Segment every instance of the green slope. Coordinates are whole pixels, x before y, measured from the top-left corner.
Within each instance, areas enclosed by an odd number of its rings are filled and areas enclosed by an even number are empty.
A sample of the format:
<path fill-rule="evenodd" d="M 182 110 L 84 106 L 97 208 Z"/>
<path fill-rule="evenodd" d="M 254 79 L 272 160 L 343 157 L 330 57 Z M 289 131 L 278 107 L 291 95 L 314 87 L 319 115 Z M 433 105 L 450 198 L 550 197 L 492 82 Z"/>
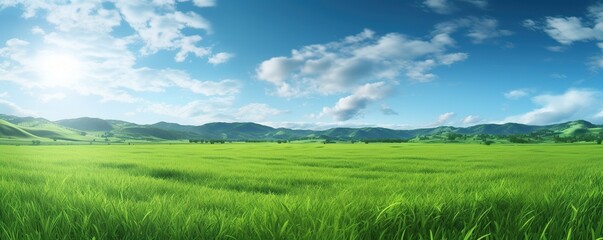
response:
<path fill-rule="evenodd" d="M 407 130 L 396 130 L 384 128 L 369 127 L 365 128 L 336 128 L 318 131 L 310 130 L 295 130 L 284 128 L 274 128 L 250 122 L 234 123 L 218 122 L 195 126 L 163 122 L 150 125 L 140 125 L 128 122 L 116 120 L 106 120 L 95 118 L 82 118 L 62 120 L 54 122 L 42 118 L 24 117 L 18 117 L 0 114 L 0 119 L 5 119 L 2 123 L 1 136 L 25 138 L 37 137 L 53 139 L 77 141 L 89 141 L 100 138 L 108 138 L 112 141 L 132 139 L 158 141 L 165 140 L 186 140 L 190 139 L 205 140 L 291 140 L 314 139 L 351 140 L 402 139 L 411 139 L 420 136 L 438 136 L 432 139 L 443 139 L 448 134 L 505 136 L 535 134 L 547 138 L 555 136 L 567 137 L 598 136 L 603 128 L 586 121 L 581 120 L 544 126 L 536 126 L 512 123 L 500 124 L 485 124 L 462 128 L 446 126 L 439 127 Z"/>
<path fill-rule="evenodd" d="M 4 120 L 0 119 L 0 137 L 5 138 L 36 138 L 36 136 L 35 136 L 30 133 L 11 123 Z"/>
<path fill-rule="evenodd" d="M 130 127 L 119 130 L 119 132 L 123 137 L 128 138 L 146 140 L 172 140 L 185 139 L 189 137 L 186 133 L 161 129 L 157 128 L 149 127 Z"/>
<path fill-rule="evenodd" d="M 82 117 L 82 118 L 63 120 L 57 121 L 56 123 L 63 126 L 79 130 L 86 131 L 109 131 L 113 129 L 112 124 L 106 120 L 95 118 Z"/>

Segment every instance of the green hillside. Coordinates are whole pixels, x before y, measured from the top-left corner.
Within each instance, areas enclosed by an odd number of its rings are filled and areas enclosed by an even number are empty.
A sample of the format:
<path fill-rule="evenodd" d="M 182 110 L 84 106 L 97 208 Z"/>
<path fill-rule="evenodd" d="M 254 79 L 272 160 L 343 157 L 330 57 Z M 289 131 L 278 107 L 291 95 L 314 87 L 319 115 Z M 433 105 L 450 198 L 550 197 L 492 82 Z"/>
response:
<path fill-rule="evenodd" d="M 63 120 L 57 121 L 56 123 L 63 126 L 79 130 L 86 131 L 109 131 L 113 129 L 111 123 L 106 120 L 95 118 L 82 117 L 82 118 Z"/>
<path fill-rule="evenodd" d="M 151 141 L 178 140 L 182 141 L 191 140 L 265 141 L 284 140 L 317 140 L 352 141 L 410 140 L 419 142 L 482 141 L 489 139 L 499 142 L 567 142 L 592 141 L 603 137 L 603 127 L 581 120 L 544 126 L 536 126 L 513 123 L 499 124 L 484 124 L 463 128 L 447 126 L 406 130 L 398 130 L 374 127 L 356 128 L 335 128 L 317 131 L 313 130 L 296 130 L 284 128 L 277 129 L 251 122 L 235 123 L 216 122 L 197 126 L 163 122 L 147 125 L 143 125 L 117 120 L 108 120 L 86 117 L 74 119 L 61 120 L 53 122 L 42 118 L 20 117 L 0 114 L 2 121 L 0 132 L 0 138 L 36 138 L 70 141 L 94 141 L 102 139 L 106 142 L 134 140 Z"/>
<path fill-rule="evenodd" d="M 0 137 L 9 138 L 34 138 L 37 136 L 35 136 L 30 133 L 11 123 L 4 120 L 0 119 Z"/>
<path fill-rule="evenodd" d="M 125 128 L 120 131 L 126 139 L 127 138 L 146 140 L 170 140 L 185 139 L 188 137 L 186 133 L 166 130 L 158 128 L 148 127 L 128 127 L 130 128 Z"/>

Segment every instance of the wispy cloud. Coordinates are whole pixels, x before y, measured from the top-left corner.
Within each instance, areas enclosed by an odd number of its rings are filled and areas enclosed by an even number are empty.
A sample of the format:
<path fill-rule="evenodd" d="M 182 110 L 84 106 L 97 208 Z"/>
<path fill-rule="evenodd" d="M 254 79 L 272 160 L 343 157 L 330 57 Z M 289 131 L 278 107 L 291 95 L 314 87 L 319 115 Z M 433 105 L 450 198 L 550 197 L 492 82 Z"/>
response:
<path fill-rule="evenodd" d="M 558 73 L 553 73 L 550 75 L 552 78 L 561 79 L 566 79 L 567 77 L 567 75 Z"/>
<path fill-rule="evenodd" d="M 40 95 L 40 99 L 44 102 L 48 102 L 56 100 L 61 100 L 65 98 L 66 96 L 65 94 L 61 92 L 56 92 L 58 93 L 54 93 L 44 94 Z"/>
<path fill-rule="evenodd" d="M 531 19 L 527 19 L 521 22 L 522 26 L 530 30 L 534 30 L 532 31 L 538 30 L 542 27 L 539 26 L 539 23 Z"/>
<path fill-rule="evenodd" d="M 262 103 L 251 103 L 241 107 L 237 109 L 234 115 L 235 119 L 239 120 L 248 121 L 252 121 L 256 122 L 260 121 L 264 121 L 271 118 L 271 117 L 279 115 L 285 113 L 286 111 L 281 110 L 273 108 L 266 104 Z"/>
<path fill-rule="evenodd" d="M 488 4 L 488 0 L 424 0 L 423 5 L 427 7 L 433 11 L 439 14 L 451 14 L 459 9 L 458 5 L 459 3 L 464 4 L 482 9 L 487 8 Z"/>
<path fill-rule="evenodd" d="M 208 59 L 208 63 L 215 65 L 217 65 L 222 64 L 227 62 L 232 58 L 234 57 L 234 54 L 223 52 L 221 52 L 214 55 L 213 55 Z"/>
<path fill-rule="evenodd" d="M 456 116 L 456 113 L 452 112 L 447 112 L 438 116 L 437 120 L 433 123 L 427 126 L 431 127 L 440 126 L 447 124 L 451 124 L 450 121 L 450 120 Z"/>
<path fill-rule="evenodd" d="M 527 124 L 548 124 L 572 120 L 579 118 L 588 118 L 594 115 L 595 109 L 599 109 L 603 106 L 600 92 L 586 89 L 571 89 L 562 94 L 558 95 L 545 94 L 533 97 L 532 101 L 540 107 L 526 113 L 506 118 L 503 122 L 513 122 Z"/>
<path fill-rule="evenodd" d="M 504 96 L 508 99 L 516 100 L 527 96 L 529 95 L 529 91 L 526 89 L 516 89 L 504 93 Z"/>
<path fill-rule="evenodd" d="M 436 33 L 442 33 L 451 34 L 460 31 L 464 32 L 466 36 L 470 38 L 472 42 L 478 44 L 483 43 L 490 40 L 497 39 L 503 37 L 512 35 L 514 33 L 512 31 L 505 29 L 500 29 L 498 20 L 491 18 L 485 17 L 481 18 L 475 17 L 466 17 L 441 23 L 436 25 L 435 30 Z"/>
<path fill-rule="evenodd" d="M 381 113 L 384 115 L 391 115 L 389 116 L 396 115 L 400 115 L 395 110 L 390 107 L 386 105 L 382 105 L 380 109 Z"/>
<path fill-rule="evenodd" d="M 26 109 L 8 100 L 2 99 L 0 99 L 0 113 L 8 114 L 12 115 L 21 116 L 37 116 L 37 115 L 34 111 Z"/>
<path fill-rule="evenodd" d="M 139 112 L 151 113 L 165 116 L 169 116 L 181 121 L 187 121 L 196 124 L 219 121 L 251 121 L 256 122 L 268 120 L 272 117 L 286 113 L 287 111 L 277 109 L 271 107 L 267 104 L 261 103 L 250 103 L 239 107 L 235 107 L 233 97 L 217 97 L 207 100 L 195 100 L 182 105 L 163 103 L 155 103 L 149 102 L 145 104 L 148 105 Z"/>
<path fill-rule="evenodd" d="M 478 123 L 482 121 L 482 120 L 479 116 L 469 115 L 462 119 L 462 123 L 466 125 L 469 125 Z"/>

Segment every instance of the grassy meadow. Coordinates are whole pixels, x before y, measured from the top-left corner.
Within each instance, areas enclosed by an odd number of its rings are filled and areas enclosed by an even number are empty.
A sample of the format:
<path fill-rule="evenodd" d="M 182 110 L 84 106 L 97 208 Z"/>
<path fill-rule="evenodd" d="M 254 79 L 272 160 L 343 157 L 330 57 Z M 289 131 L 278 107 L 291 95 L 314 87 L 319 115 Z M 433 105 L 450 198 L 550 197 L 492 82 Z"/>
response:
<path fill-rule="evenodd" d="M 603 146 L 592 144 L 486 145 L 468 144 L 316 144 L 234 143 L 217 145 L 203 144 L 97 145 L 63 146 L 0 146 L 0 239 L 334 239 L 603 239 Z"/>

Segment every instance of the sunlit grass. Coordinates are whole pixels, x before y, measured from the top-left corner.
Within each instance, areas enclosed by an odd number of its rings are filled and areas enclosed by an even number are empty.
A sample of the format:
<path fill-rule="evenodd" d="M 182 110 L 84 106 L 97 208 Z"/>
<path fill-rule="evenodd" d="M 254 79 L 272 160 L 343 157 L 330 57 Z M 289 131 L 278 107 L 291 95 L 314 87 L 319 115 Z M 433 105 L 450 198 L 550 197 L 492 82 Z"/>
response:
<path fill-rule="evenodd" d="M 182 144 L 178 145 L 84 146 L 0 146 L 0 239 L 230 239 L 519 239 L 600 239 L 603 235 L 603 147 L 595 145 L 503 145 L 494 146 L 458 144 L 225 144 L 218 145 Z"/>

